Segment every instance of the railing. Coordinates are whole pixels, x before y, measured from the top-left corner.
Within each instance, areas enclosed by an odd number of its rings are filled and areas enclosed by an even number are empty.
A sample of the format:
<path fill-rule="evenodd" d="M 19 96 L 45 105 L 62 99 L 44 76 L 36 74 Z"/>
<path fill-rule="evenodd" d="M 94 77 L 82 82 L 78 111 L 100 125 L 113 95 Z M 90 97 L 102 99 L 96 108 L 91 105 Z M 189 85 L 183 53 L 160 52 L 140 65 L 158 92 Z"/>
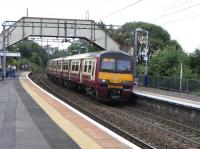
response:
<path fill-rule="evenodd" d="M 167 77 L 160 77 L 148 76 L 147 83 L 147 87 L 157 88 L 162 89 L 176 91 L 190 93 L 200 95 L 200 80 L 184 79 L 175 78 Z M 144 76 L 139 76 L 138 79 L 138 85 L 140 86 L 144 86 Z"/>

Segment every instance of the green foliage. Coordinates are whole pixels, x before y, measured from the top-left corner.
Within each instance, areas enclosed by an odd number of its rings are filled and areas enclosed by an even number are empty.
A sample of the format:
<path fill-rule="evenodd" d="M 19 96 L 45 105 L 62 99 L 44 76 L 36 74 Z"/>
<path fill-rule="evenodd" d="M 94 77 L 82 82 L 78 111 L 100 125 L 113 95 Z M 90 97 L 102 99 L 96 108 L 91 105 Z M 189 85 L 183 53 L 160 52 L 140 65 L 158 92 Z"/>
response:
<path fill-rule="evenodd" d="M 193 73 L 189 66 L 189 58 L 187 54 L 178 48 L 179 50 L 174 49 L 174 47 L 172 46 L 167 46 L 164 50 L 160 50 L 156 52 L 154 56 L 150 59 L 148 66 L 149 66 L 149 70 L 148 74 L 150 75 L 157 76 L 162 76 L 175 77 L 179 77 L 180 75 L 180 63 L 184 64 L 183 65 L 183 78 L 186 79 L 192 79 L 197 78 L 197 75 Z"/>
<path fill-rule="evenodd" d="M 190 62 L 190 67 L 192 68 L 192 72 L 195 73 L 199 74 L 200 77 L 200 49 L 197 49 L 193 52 L 195 53 L 191 53 L 189 56 Z"/>
<path fill-rule="evenodd" d="M 150 57 L 158 50 L 163 49 L 167 46 L 166 45 L 174 43 L 175 45 L 175 41 L 172 41 L 171 42 L 169 33 L 161 27 L 153 24 L 142 22 L 128 22 L 130 23 L 125 23 L 121 28 L 115 31 L 111 31 L 109 32 L 112 37 L 120 44 L 122 45 L 122 48 L 129 48 L 133 46 L 134 44 L 134 33 L 135 29 L 140 28 L 144 29 L 144 30 L 148 31 L 149 35 L 149 53 Z M 181 48 L 182 49 L 179 44 L 176 42 L 179 46 L 179 48 Z M 138 44 L 138 50 L 140 45 L 141 46 L 142 45 Z M 126 49 L 125 51 L 127 51 Z"/>
<path fill-rule="evenodd" d="M 76 44 L 77 43 L 72 43 L 68 48 L 68 54 L 71 55 L 78 54 L 80 49 L 81 49 L 80 45 Z"/>
<path fill-rule="evenodd" d="M 138 64 L 136 68 L 136 74 L 139 76 L 141 76 L 145 74 L 145 64 Z"/>
<path fill-rule="evenodd" d="M 16 48 L 18 48 L 21 54 L 22 58 L 27 58 L 31 61 L 29 62 L 36 63 L 38 65 L 42 66 L 40 67 L 45 67 L 47 65 L 48 57 L 48 53 L 40 46 L 36 43 L 32 41 L 27 41 L 29 40 L 22 42 L 21 42 L 17 44 L 16 43 Z"/>
<path fill-rule="evenodd" d="M 30 67 L 32 71 L 38 71 L 42 70 L 46 67 L 48 59 L 48 53 L 40 46 L 36 43 L 32 41 L 25 40 L 25 41 L 17 43 L 15 46 L 9 47 L 8 51 L 13 51 L 18 50 L 21 54 L 21 58 L 22 58 L 18 63 L 15 59 L 11 58 L 10 57 L 8 63 L 10 64 L 14 64 L 18 66 L 23 63 L 24 64 L 28 64 Z"/>
<path fill-rule="evenodd" d="M 81 39 L 80 39 L 76 42 L 78 43 L 72 43 L 68 48 L 68 55 L 72 55 L 81 53 L 92 52 L 101 51 L 102 49 L 97 46 L 96 45 L 91 43 L 91 42 Z"/>
<path fill-rule="evenodd" d="M 44 70 L 45 69 L 35 63 L 31 62 L 29 59 L 25 58 L 21 59 L 17 64 L 17 66 L 19 66 L 23 64 L 27 64 L 29 66 L 29 70 L 33 71 L 35 73 L 39 72 L 43 72 Z"/>
<path fill-rule="evenodd" d="M 60 57 L 64 57 L 68 56 L 68 52 L 64 50 L 57 50 L 51 55 L 49 55 L 49 59 L 52 59 Z"/>

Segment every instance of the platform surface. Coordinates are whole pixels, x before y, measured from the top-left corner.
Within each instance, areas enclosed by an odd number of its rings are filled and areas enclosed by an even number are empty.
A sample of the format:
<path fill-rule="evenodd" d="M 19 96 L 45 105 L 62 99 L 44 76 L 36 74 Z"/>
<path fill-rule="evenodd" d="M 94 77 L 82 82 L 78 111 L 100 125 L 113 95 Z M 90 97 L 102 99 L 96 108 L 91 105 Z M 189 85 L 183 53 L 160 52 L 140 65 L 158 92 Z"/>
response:
<path fill-rule="evenodd" d="M 195 109 L 200 109 L 200 96 L 188 94 L 187 93 L 183 93 L 170 91 L 160 89 L 144 87 L 137 86 L 139 87 L 134 87 L 133 92 L 135 94 L 140 96 L 144 96 L 159 100 L 160 100 L 181 105 L 188 107 L 197 108 Z"/>
<path fill-rule="evenodd" d="M 99 126 L 97 126 L 89 120 L 80 114 L 76 112 L 65 104 L 60 101 L 55 97 L 39 88 L 32 81 L 28 79 L 26 73 L 22 73 L 18 78 L 8 78 L 4 81 L 0 81 L 0 149 L 77 149 L 81 148 L 88 149 L 121 149 L 132 148 L 139 149 L 135 145 L 125 141 L 125 144 L 119 137 L 115 137 L 106 131 L 105 131 Z"/>
<path fill-rule="evenodd" d="M 76 149 L 80 148 L 67 134 L 52 121 L 49 117 L 34 101 L 28 93 L 24 90 L 19 81 L 18 78 L 12 78 L 0 82 L 0 149 L 49 149 L 56 148 L 63 149 L 67 146 L 72 149 Z"/>

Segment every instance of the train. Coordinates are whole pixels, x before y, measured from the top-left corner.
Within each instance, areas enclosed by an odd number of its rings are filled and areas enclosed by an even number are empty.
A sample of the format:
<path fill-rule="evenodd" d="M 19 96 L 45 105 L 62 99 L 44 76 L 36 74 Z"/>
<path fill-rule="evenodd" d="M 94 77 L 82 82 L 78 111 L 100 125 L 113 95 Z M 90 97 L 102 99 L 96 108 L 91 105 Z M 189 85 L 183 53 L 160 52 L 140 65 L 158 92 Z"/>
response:
<path fill-rule="evenodd" d="M 84 92 L 88 95 L 99 101 L 115 101 L 124 102 L 128 101 L 132 94 L 133 84 L 134 80 L 133 71 L 133 62 L 132 57 L 124 52 L 120 51 L 112 51 L 106 50 L 108 51 L 94 52 L 74 55 L 61 58 L 51 59 L 53 60 L 48 61 L 47 70 L 47 76 L 51 79 L 55 80 L 57 82 L 61 82 L 64 86 L 71 87 L 78 89 Z"/>

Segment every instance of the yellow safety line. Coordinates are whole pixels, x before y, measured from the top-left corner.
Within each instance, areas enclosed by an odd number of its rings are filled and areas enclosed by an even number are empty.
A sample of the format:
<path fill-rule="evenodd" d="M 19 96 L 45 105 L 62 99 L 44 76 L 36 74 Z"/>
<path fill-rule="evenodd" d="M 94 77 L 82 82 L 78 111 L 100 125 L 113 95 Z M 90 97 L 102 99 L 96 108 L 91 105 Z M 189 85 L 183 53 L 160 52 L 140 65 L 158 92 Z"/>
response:
<path fill-rule="evenodd" d="M 23 87 L 30 95 L 36 102 L 49 116 L 53 121 L 69 135 L 81 148 L 86 149 L 101 149 L 102 147 L 93 140 L 87 135 L 74 125 L 68 120 L 65 118 L 56 110 L 49 104 L 45 101 L 36 93 L 32 90 L 32 88 L 27 85 L 26 81 L 29 81 L 27 80 L 25 81 L 20 79 L 20 83 L 21 83 Z"/>

